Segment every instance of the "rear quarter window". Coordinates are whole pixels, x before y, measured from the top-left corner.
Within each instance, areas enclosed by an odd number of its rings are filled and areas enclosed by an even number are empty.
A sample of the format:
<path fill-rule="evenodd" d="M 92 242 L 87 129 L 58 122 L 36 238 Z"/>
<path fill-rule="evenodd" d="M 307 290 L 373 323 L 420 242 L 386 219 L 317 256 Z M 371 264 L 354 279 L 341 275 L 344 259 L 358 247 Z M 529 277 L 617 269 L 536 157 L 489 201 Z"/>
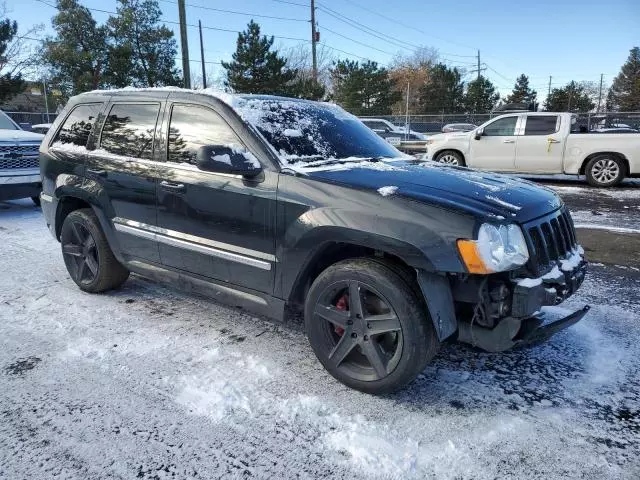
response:
<path fill-rule="evenodd" d="M 86 147 L 88 139 L 95 125 L 96 119 L 103 107 L 103 103 L 94 103 L 92 104 L 81 104 L 76 106 L 65 120 L 53 141 L 52 144 L 56 143 Z"/>

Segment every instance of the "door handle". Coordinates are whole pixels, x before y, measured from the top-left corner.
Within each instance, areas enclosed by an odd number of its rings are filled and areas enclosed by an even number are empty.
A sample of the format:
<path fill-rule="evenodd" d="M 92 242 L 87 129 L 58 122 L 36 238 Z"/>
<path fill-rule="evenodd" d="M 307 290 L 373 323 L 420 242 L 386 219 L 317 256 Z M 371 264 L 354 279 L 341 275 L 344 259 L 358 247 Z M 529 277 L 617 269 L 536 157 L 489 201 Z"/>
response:
<path fill-rule="evenodd" d="M 87 169 L 87 174 L 94 175 L 92 176 L 106 177 L 108 173 L 107 170 L 101 169 Z"/>
<path fill-rule="evenodd" d="M 503 143 L 509 144 L 510 143 L 515 143 L 515 140 L 511 139 L 507 139 L 503 140 Z"/>
<path fill-rule="evenodd" d="M 173 192 L 184 192 L 186 189 L 185 185 L 180 183 L 176 183 L 170 182 L 164 180 L 160 182 L 160 187 L 165 190 Z"/>

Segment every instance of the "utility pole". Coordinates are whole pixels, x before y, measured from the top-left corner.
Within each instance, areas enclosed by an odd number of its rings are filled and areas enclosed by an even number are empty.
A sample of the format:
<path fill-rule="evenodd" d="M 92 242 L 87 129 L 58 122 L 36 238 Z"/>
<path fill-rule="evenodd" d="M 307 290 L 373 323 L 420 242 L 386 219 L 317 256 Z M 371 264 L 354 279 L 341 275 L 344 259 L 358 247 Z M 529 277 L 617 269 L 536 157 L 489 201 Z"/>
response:
<path fill-rule="evenodd" d="M 551 92 L 552 76 L 549 76 L 548 93 L 548 97 L 549 97 Z"/>
<path fill-rule="evenodd" d="M 180 32 L 181 42 L 182 62 L 184 82 L 184 88 L 190 89 L 191 87 L 190 77 L 189 58 L 186 24 L 185 0 L 178 0 L 178 1 Z"/>
<path fill-rule="evenodd" d="M 604 74 L 601 74 L 599 89 L 599 95 L 598 99 L 597 112 L 600 112 L 602 96 L 603 80 L 603 78 Z"/>
<path fill-rule="evenodd" d="M 43 92 L 44 96 L 46 113 L 47 119 L 47 123 L 50 123 L 50 118 L 48 102 L 47 90 L 46 81 L 45 79 L 42 80 L 43 86 Z"/>
<path fill-rule="evenodd" d="M 316 47 L 316 43 L 318 40 L 318 35 L 316 30 L 315 11 L 315 0 L 310 0 L 311 12 L 311 22 L 312 44 L 312 77 L 314 81 L 317 81 L 317 66 Z"/>
<path fill-rule="evenodd" d="M 203 44 L 202 27 L 200 19 L 198 23 L 199 28 L 200 46 L 201 59 L 202 69 L 203 88 L 207 89 L 206 74 L 205 68 L 204 51 Z"/>
<path fill-rule="evenodd" d="M 478 81 L 480 79 L 481 71 L 481 63 L 480 54 L 480 50 L 478 50 L 477 57 L 477 77 Z"/>

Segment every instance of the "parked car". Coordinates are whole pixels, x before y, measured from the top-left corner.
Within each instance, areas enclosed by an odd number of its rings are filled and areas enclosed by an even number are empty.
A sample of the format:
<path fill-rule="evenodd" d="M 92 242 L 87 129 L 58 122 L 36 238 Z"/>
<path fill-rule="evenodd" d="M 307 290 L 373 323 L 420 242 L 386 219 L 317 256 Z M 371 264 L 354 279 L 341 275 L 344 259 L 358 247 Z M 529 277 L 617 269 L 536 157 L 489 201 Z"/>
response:
<path fill-rule="evenodd" d="M 52 123 L 45 123 L 41 124 L 32 125 L 30 130 L 37 133 L 46 134 L 51 127 Z"/>
<path fill-rule="evenodd" d="M 401 151 L 408 154 L 413 155 L 418 158 L 422 158 L 426 152 L 426 136 L 418 132 L 397 126 L 385 119 L 373 118 L 360 118 L 361 121 L 389 143 L 393 145 Z"/>
<path fill-rule="evenodd" d="M 477 125 L 469 123 L 454 123 L 443 126 L 442 131 L 443 133 L 458 132 L 468 132 L 473 130 L 477 128 Z"/>
<path fill-rule="evenodd" d="M 38 152 L 41 141 L 45 135 L 24 131 L 8 116 L 0 110 L 0 201 L 30 197 L 36 205 L 40 204 L 39 196 L 41 189 L 41 183 L 38 159 Z"/>
<path fill-rule="evenodd" d="M 608 127 L 606 128 L 598 128 L 594 130 L 591 131 L 594 133 L 640 133 L 640 130 L 635 129 L 628 127 Z"/>
<path fill-rule="evenodd" d="M 498 116 L 470 132 L 433 135 L 428 141 L 428 158 L 440 162 L 491 171 L 538 174 L 584 174 L 591 186 L 608 187 L 619 184 L 626 176 L 640 176 L 640 134 L 588 133 L 572 133 L 571 128 L 576 118 L 570 113 L 528 112 Z"/>
<path fill-rule="evenodd" d="M 61 242 L 62 256 L 71 278 L 84 291 L 98 293 L 120 286 L 133 271 L 281 321 L 298 312 L 303 313 L 306 333 L 317 358 L 334 377 L 350 387 L 373 393 L 393 391 L 415 378 L 435 356 L 441 342 L 452 337 L 495 352 L 543 339 L 583 318 L 589 307 L 542 327 L 542 305 L 556 305 L 574 293 L 583 280 L 587 266 L 567 208 L 555 193 L 525 181 L 408 159 L 354 117 L 335 105 L 288 98 L 173 89 L 124 90 L 81 94 L 72 98 L 45 138 L 40 150 L 44 217 L 53 236 Z"/>

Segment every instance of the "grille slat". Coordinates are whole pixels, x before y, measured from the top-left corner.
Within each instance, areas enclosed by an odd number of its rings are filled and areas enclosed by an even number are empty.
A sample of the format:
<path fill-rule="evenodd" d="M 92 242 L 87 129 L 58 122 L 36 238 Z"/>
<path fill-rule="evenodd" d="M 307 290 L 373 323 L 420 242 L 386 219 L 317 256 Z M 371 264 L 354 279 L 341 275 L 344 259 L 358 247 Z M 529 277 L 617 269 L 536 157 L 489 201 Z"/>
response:
<path fill-rule="evenodd" d="M 33 157 L 23 157 L 14 159 L 12 158 L 0 158 L 0 169 L 14 169 L 35 168 L 39 168 L 39 160 L 37 156 Z"/>
<path fill-rule="evenodd" d="M 574 225 L 570 215 L 567 210 L 563 210 L 554 216 L 548 216 L 538 221 L 527 225 L 526 229 L 530 251 L 530 259 L 527 265 L 530 270 L 537 276 L 546 273 L 552 264 L 570 253 L 577 245 Z"/>
<path fill-rule="evenodd" d="M 29 154 L 33 154 L 38 155 L 39 145 L 37 144 L 33 145 L 0 145 L 0 154 L 5 153 Z"/>

